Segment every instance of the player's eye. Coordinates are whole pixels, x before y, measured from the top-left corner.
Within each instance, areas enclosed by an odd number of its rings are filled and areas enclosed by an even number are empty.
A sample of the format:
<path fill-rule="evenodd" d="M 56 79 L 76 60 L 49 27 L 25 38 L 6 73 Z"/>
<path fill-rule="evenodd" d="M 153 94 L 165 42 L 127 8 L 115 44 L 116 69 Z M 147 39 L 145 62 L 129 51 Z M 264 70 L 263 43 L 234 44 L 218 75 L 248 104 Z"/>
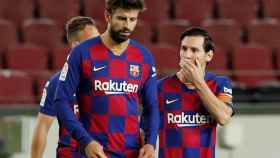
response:
<path fill-rule="evenodd" d="M 130 21 L 133 22 L 137 20 L 137 18 L 130 18 Z"/>
<path fill-rule="evenodd" d="M 118 16 L 117 19 L 122 21 L 126 21 L 128 19 L 126 17 Z"/>
<path fill-rule="evenodd" d="M 183 46 L 182 45 L 181 50 L 186 51 L 187 51 L 187 47 Z"/>
<path fill-rule="evenodd" d="M 191 51 L 195 53 L 199 51 L 197 48 L 191 48 Z"/>

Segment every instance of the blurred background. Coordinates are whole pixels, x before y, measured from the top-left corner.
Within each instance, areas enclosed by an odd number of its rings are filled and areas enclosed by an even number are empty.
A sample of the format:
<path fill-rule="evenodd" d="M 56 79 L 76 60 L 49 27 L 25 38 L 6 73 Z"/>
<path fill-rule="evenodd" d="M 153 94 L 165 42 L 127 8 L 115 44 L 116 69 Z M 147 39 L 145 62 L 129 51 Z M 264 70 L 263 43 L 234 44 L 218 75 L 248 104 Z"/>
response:
<path fill-rule="evenodd" d="M 278 158 L 280 154 L 280 125 L 280 79 L 280 0 L 146 0 L 147 9 L 140 17 L 139 23 L 132 37 L 142 43 L 151 50 L 155 58 L 159 77 L 171 74 L 178 70 L 179 48 L 180 44 L 179 37 L 182 31 L 191 26 L 200 26 L 209 31 L 216 45 L 214 60 L 209 64 L 208 69 L 222 75 L 229 76 L 233 82 L 234 101 L 237 112 L 230 124 L 218 130 L 217 157 L 228 158 Z M 65 22 L 74 16 L 81 15 L 93 17 L 96 21 L 100 32 L 104 31 L 106 27 L 104 15 L 105 0 L 0 0 L 0 158 L 26 158 L 29 154 L 30 144 L 42 90 L 45 82 L 51 75 L 62 67 L 69 49 L 66 44 L 64 29 Z M 54 157 L 57 139 L 57 123 L 51 130 L 45 157 Z"/>

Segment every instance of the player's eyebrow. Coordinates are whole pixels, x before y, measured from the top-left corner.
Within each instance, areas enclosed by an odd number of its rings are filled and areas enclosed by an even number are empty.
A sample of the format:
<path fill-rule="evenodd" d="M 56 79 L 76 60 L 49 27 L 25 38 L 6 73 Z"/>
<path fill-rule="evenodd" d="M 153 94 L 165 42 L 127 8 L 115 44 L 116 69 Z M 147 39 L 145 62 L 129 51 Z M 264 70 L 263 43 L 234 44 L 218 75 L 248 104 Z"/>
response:
<path fill-rule="evenodd" d="M 199 51 L 201 49 L 198 47 L 192 46 L 182 45 L 182 48 L 185 50 L 189 49 L 188 48 L 194 51 Z"/>

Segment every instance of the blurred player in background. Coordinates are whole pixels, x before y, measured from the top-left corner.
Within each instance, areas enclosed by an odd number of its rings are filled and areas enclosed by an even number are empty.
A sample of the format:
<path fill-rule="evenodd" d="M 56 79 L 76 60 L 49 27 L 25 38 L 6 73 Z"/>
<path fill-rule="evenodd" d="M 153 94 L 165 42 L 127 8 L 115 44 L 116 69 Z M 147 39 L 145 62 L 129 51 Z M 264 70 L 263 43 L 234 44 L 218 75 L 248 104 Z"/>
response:
<path fill-rule="evenodd" d="M 153 158 L 155 153 L 154 148 L 158 131 L 159 119 L 156 85 L 156 72 L 153 58 L 149 51 L 140 44 L 129 38 L 137 23 L 139 13 L 144 10 L 144 0 L 106 0 L 106 6 L 105 17 L 107 21 L 107 30 L 99 37 L 84 42 L 73 49 L 70 56 L 61 73 L 55 99 L 55 105 L 59 107 L 59 111 L 58 115 L 61 119 L 63 124 L 72 134 L 85 148 L 85 154 L 90 158 Z M 145 143 L 141 148 L 139 121 L 138 117 L 139 113 L 140 99 L 142 99 L 143 105 L 143 109 L 147 114 L 144 124 L 146 125 L 145 136 Z M 77 91 L 80 114 L 80 120 L 82 124 L 76 119 L 70 105 L 72 94 Z"/>
<path fill-rule="evenodd" d="M 159 158 L 215 158 L 216 130 L 217 124 L 222 125 L 228 123 L 233 113 L 232 92 L 231 82 L 228 78 L 211 73 L 206 71 L 207 64 L 212 60 L 214 53 L 214 44 L 211 38 L 207 32 L 200 28 L 192 28 L 187 30 L 181 35 L 180 60 L 179 64 L 181 68 L 176 74 L 159 80 L 158 85 L 160 116 L 161 123 L 159 133 Z"/>
<path fill-rule="evenodd" d="M 59 72 L 54 75 L 51 78 L 45 85 L 42 96 L 40 104 L 40 111 L 37 118 L 37 121 L 33 136 L 31 152 L 31 158 L 42 158 L 43 154 L 47 141 L 47 135 L 50 127 L 55 119 L 57 115 L 57 109 L 54 105 L 53 99 L 54 101 L 55 92 L 59 77 Z M 92 18 L 87 17 L 77 16 L 69 20 L 66 25 L 66 32 L 67 40 L 71 48 L 75 47 L 77 45 L 81 42 L 85 40 L 99 35 L 98 31 L 95 25 L 95 23 Z M 62 127 L 59 120 L 60 127 L 59 125 L 59 141 L 57 149 L 57 158 L 80 158 L 80 153 L 78 147 L 78 143 L 72 138 L 65 128 Z M 72 109 L 77 117 L 79 113 L 78 106 L 76 103 L 76 97 L 72 95 L 71 102 Z"/>

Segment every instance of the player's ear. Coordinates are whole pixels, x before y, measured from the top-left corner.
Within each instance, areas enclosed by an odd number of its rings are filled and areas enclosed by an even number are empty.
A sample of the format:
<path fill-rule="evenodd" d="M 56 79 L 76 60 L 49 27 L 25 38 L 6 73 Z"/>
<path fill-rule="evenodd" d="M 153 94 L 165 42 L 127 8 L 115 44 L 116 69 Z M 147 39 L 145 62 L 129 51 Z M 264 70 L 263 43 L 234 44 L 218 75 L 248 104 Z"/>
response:
<path fill-rule="evenodd" d="M 106 22 L 110 22 L 109 21 L 111 17 L 111 14 L 106 10 L 105 10 L 104 14 Z"/>
<path fill-rule="evenodd" d="M 208 50 L 210 51 L 206 52 L 206 56 L 207 54 L 206 58 L 206 62 L 210 62 L 212 59 L 214 54 L 213 50 Z"/>

